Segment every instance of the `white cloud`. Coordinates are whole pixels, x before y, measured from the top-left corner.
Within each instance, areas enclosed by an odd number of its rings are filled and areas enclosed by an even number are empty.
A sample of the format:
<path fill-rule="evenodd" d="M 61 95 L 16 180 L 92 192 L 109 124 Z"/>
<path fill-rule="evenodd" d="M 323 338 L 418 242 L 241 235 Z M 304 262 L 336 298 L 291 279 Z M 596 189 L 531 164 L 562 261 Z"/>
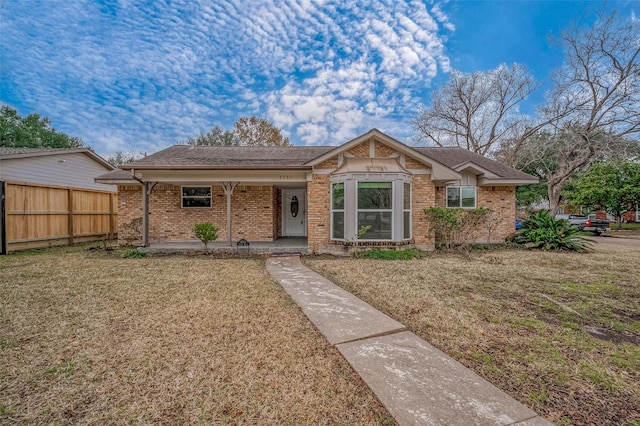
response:
<path fill-rule="evenodd" d="M 217 124 L 229 127 L 239 115 L 266 115 L 296 142 L 311 144 L 338 144 L 379 123 L 398 122 L 403 135 L 407 133 L 407 120 L 414 112 L 421 92 L 440 71 L 449 71 L 449 61 L 444 52 L 444 36 L 453 28 L 437 3 L 428 10 L 423 2 L 376 1 L 366 5 L 355 1 L 268 0 L 261 2 L 234 0 L 142 4 L 123 0 L 108 7 L 79 0 L 70 0 L 51 7 L 46 3 L 3 3 L 1 51 L 3 77 L 11 89 L 2 100 L 20 108 L 21 113 L 37 112 L 50 118 L 57 129 L 80 137 L 100 152 L 137 150 L 151 152 L 209 129 Z"/>

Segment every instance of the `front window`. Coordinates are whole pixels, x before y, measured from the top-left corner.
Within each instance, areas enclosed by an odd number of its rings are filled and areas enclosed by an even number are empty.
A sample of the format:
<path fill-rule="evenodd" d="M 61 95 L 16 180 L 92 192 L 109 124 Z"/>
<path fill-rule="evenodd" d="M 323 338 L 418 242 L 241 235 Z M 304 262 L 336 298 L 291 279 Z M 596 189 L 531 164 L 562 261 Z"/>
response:
<path fill-rule="evenodd" d="M 211 186 L 201 187 L 182 187 L 181 200 L 181 204 L 183 208 L 210 208 L 212 200 L 211 193 Z"/>
<path fill-rule="evenodd" d="M 332 186 L 332 238 L 337 239 L 344 239 L 344 183 L 334 183 Z"/>
<path fill-rule="evenodd" d="M 392 182 L 358 182 L 357 205 L 357 226 L 358 230 L 366 226 L 371 227 L 362 235 L 361 239 L 380 240 L 388 240 L 392 239 L 392 223 L 393 219 L 392 204 L 393 197 Z"/>
<path fill-rule="evenodd" d="M 405 182 L 403 185 L 403 239 L 411 239 L 411 185 Z"/>
<path fill-rule="evenodd" d="M 447 208 L 476 208 L 476 186 L 450 186 L 446 188 L 447 201 Z"/>

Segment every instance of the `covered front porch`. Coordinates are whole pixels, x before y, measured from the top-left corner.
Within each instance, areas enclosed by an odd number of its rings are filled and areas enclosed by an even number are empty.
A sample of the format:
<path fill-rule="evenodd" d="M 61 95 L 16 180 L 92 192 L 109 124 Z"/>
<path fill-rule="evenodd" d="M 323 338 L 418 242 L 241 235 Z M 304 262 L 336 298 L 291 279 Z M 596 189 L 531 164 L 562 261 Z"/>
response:
<path fill-rule="evenodd" d="M 182 247 L 188 251 L 191 245 L 200 245 L 192 231 L 195 223 L 210 222 L 218 228 L 218 240 L 212 246 L 216 251 L 233 252 L 237 250 L 237 242 L 243 239 L 249 241 L 249 250 L 255 253 L 266 253 L 286 250 L 300 252 L 301 247 L 306 248 L 307 225 L 306 220 L 306 186 L 308 177 L 306 171 L 282 171 L 278 170 L 260 171 L 186 171 L 178 175 L 145 170 L 140 181 L 142 185 L 142 246 L 165 250 L 172 250 Z"/>
<path fill-rule="evenodd" d="M 230 244 L 226 241 L 215 241 L 208 244 L 208 248 L 211 253 L 248 255 L 263 255 L 293 253 L 308 254 L 308 242 L 306 237 L 285 237 L 270 241 L 248 241 L 248 245 L 238 245 L 237 241 Z M 139 247 L 140 251 L 152 254 L 167 254 L 203 252 L 204 246 L 200 241 L 186 240 L 183 241 L 167 241 L 151 243 L 146 247 Z"/>

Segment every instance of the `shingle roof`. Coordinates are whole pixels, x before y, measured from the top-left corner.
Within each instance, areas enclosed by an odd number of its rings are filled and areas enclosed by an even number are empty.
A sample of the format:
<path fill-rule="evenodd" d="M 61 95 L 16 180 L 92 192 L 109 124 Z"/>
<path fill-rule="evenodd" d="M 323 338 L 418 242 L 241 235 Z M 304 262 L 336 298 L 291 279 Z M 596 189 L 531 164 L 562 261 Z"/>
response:
<path fill-rule="evenodd" d="M 263 169 L 310 168 L 305 164 L 335 149 L 335 146 L 323 146 L 309 147 L 305 146 L 281 147 L 232 147 L 175 145 L 168 148 L 130 163 L 120 166 L 122 170 L 111 172 L 96 178 L 102 180 L 132 180 L 128 170 L 133 169 L 139 170 L 156 168 L 183 169 Z M 464 149 L 455 147 L 410 147 L 415 151 L 449 168 L 453 169 L 468 162 L 472 163 L 504 180 L 534 180 L 534 177 L 490 159 L 481 156 Z"/>
<path fill-rule="evenodd" d="M 0 159 L 6 160 L 20 158 L 45 156 L 65 154 L 74 154 L 78 153 L 86 155 L 109 170 L 115 168 L 103 158 L 88 148 L 28 148 L 6 147 L 0 147 Z"/>
<path fill-rule="evenodd" d="M 233 147 L 176 145 L 122 166 L 121 167 L 127 169 L 133 168 L 168 167 L 178 167 L 182 166 L 191 168 L 200 167 L 222 168 L 227 167 L 249 168 L 254 167 L 260 168 L 277 167 L 299 167 L 309 161 L 335 148 L 330 146 L 314 147 Z"/>
<path fill-rule="evenodd" d="M 63 148 L 28 148 L 4 147 L 0 147 L 0 156 L 16 155 L 25 154 L 50 153 L 64 153 L 65 151 L 69 151 L 69 149 Z"/>
<path fill-rule="evenodd" d="M 133 180 L 133 179 L 129 170 L 116 169 L 106 173 L 94 178 L 94 180 L 99 181 L 126 181 Z"/>
<path fill-rule="evenodd" d="M 536 179 L 532 176 L 493 160 L 474 153 L 465 149 L 456 147 L 414 147 L 415 150 L 430 158 L 431 158 L 451 168 L 458 166 L 467 162 L 471 162 L 499 176 L 504 179 Z"/>

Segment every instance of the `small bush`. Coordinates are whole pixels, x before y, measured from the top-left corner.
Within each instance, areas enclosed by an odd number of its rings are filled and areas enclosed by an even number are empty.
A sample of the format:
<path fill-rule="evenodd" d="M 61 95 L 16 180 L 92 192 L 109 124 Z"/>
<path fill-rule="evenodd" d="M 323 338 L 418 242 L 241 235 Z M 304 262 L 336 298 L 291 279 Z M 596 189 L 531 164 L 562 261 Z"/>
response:
<path fill-rule="evenodd" d="M 577 226 L 571 225 L 565 220 L 557 220 L 546 210 L 542 210 L 531 214 L 528 219 L 524 221 L 523 226 L 519 231 L 508 239 L 508 241 L 523 245 L 528 248 L 535 248 L 543 250 L 565 250 L 570 251 L 585 252 L 591 250 L 590 241 L 581 235 L 580 231 Z"/>
<path fill-rule="evenodd" d="M 420 258 L 422 254 L 419 250 L 415 249 L 396 250 L 380 249 L 371 249 L 360 253 L 358 257 L 363 258 L 371 259 L 390 260 L 411 260 L 416 258 Z"/>
<path fill-rule="evenodd" d="M 142 258 L 146 257 L 147 253 L 146 252 L 142 252 L 138 250 L 135 248 L 131 249 L 129 249 L 125 250 L 122 256 L 124 258 Z"/>
<path fill-rule="evenodd" d="M 194 226 L 194 231 L 195 235 L 204 245 L 205 249 L 205 253 L 208 253 L 208 244 L 209 242 L 217 240 L 217 234 L 218 228 L 212 224 L 207 222 L 202 222 L 204 223 L 199 223 Z"/>
<path fill-rule="evenodd" d="M 469 209 L 456 208 L 456 209 L 432 207 L 423 210 L 428 219 L 428 235 L 435 234 L 435 238 L 436 248 L 449 250 L 453 249 L 468 250 L 471 243 L 476 240 L 477 236 L 481 233 L 487 231 L 489 222 L 493 220 L 493 211 L 487 208 Z"/>

